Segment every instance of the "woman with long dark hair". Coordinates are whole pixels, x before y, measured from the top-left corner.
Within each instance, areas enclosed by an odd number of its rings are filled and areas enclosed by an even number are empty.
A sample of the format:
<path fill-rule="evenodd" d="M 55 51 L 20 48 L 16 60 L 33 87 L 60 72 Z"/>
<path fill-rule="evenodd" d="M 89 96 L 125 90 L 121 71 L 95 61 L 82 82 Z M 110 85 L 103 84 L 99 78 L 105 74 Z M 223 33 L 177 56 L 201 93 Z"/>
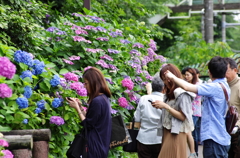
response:
<path fill-rule="evenodd" d="M 108 87 L 105 79 L 102 73 L 98 68 L 92 67 L 84 72 L 83 76 L 85 88 L 87 89 L 87 94 L 89 98 L 88 101 L 89 106 L 87 112 L 85 112 L 79 100 L 75 98 L 66 98 L 66 99 L 71 107 L 76 109 L 79 116 L 82 121 L 82 125 L 87 129 L 87 134 L 88 144 L 87 142 L 88 150 L 88 154 L 87 158 L 107 158 L 109 149 L 111 133 L 111 114 L 109 97 L 111 97 L 111 93 Z"/>
<path fill-rule="evenodd" d="M 164 102 L 157 100 L 151 104 L 156 108 L 160 108 L 164 112 L 162 113 L 163 123 L 163 134 L 162 147 L 158 158 L 187 158 L 187 142 L 186 144 L 187 137 L 187 133 L 193 130 L 192 111 L 191 107 L 191 103 L 195 96 L 195 94 L 186 91 L 181 88 L 176 84 L 170 80 L 165 77 L 165 72 L 168 70 L 178 77 L 178 78 L 182 78 L 181 72 L 179 70 L 175 65 L 171 64 L 167 64 L 167 65 L 163 67 L 160 71 L 160 76 L 164 83 L 165 95 Z"/>

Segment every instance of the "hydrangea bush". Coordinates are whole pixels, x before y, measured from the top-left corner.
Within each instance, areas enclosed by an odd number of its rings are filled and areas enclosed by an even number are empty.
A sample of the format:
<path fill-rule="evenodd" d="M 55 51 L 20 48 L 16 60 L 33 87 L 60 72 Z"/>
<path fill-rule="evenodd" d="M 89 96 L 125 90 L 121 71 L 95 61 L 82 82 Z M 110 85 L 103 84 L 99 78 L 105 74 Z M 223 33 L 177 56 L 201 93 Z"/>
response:
<path fill-rule="evenodd" d="M 166 60 L 163 56 L 156 54 L 157 47 L 153 39 L 147 36 L 141 38 L 128 33 L 124 34 L 124 28 L 120 25 L 113 25 L 96 16 L 94 13 L 89 12 L 89 16 L 78 13 L 63 17 L 56 23 L 52 23 L 50 27 L 39 32 L 36 32 L 36 37 L 35 42 L 39 51 L 29 53 L 23 50 L 10 49 L 5 49 L 0 52 L 1 59 L 5 64 L 0 65 L 5 70 L 0 75 L 0 114 L 1 130 L 22 129 L 30 129 L 51 128 L 52 136 L 50 143 L 50 157 L 64 157 L 70 141 L 72 141 L 76 133 L 80 131 L 79 119 L 77 116 L 76 111 L 69 107 L 65 100 L 65 97 L 78 97 L 83 103 L 84 109 L 87 109 L 87 92 L 83 85 L 82 74 L 88 69 L 93 66 L 99 68 L 103 73 L 113 95 L 111 99 L 112 108 L 111 111 L 113 115 L 117 113 L 122 114 L 126 121 L 131 118 L 135 108 L 141 95 L 145 94 L 145 83 L 151 81 L 153 75 Z M 110 152 L 109 157 L 125 155 L 123 152 L 113 148 Z M 142 28 L 144 24 L 135 24 Z"/>
<path fill-rule="evenodd" d="M 12 152 L 7 149 L 4 148 L 9 146 L 9 145 L 7 141 L 3 139 L 1 139 L 2 136 L 4 136 L 0 133 L 0 158 L 12 158 L 15 156 L 11 153 Z"/>

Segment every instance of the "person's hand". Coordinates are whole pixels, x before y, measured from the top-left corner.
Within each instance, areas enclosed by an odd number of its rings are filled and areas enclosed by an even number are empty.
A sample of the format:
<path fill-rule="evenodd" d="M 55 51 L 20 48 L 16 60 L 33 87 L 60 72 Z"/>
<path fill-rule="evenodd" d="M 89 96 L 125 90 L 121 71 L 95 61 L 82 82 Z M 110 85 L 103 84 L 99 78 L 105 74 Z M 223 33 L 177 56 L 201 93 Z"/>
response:
<path fill-rule="evenodd" d="M 164 73 L 166 77 L 167 78 L 171 80 L 174 80 L 172 79 L 176 76 L 173 74 L 168 70 Z"/>
<path fill-rule="evenodd" d="M 166 108 L 165 107 L 165 103 L 159 100 L 155 100 L 157 101 L 152 102 L 152 106 L 158 109 Z"/>
<path fill-rule="evenodd" d="M 77 98 L 74 99 L 77 101 L 77 102 L 79 106 L 81 111 L 85 110 L 82 108 L 82 102 Z"/>
<path fill-rule="evenodd" d="M 152 92 L 152 87 L 151 83 L 147 83 L 145 86 L 147 91 L 147 95 L 148 93 L 150 95 Z"/>
<path fill-rule="evenodd" d="M 80 108 L 78 104 L 78 100 L 77 102 L 76 98 L 69 98 L 69 100 L 67 96 L 66 99 L 69 104 L 69 106 L 77 110 L 79 108 Z"/>

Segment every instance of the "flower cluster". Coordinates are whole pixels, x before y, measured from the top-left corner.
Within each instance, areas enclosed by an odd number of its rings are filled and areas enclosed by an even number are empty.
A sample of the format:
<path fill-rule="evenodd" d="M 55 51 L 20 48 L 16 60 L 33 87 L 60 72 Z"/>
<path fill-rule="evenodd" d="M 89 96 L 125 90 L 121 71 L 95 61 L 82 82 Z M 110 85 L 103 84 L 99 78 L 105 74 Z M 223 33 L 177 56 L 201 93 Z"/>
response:
<path fill-rule="evenodd" d="M 154 40 L 150 39 L 150 43 L 149 44 L 150 48 L 154 50 L 155 52 L 157 49 L 156 42 Z"/>
<path fill-rule="evenodd" d="M 54 75 L 52 79 L 50 81 L 51 86 L 54 87 L 55 87 L 60 84 L 60 79 L 59 75 Z"/>
<path fill-rule="evenodd" d="M 113 61 L 113 59 L 109 56 L 105 54 L 105 55 L 100 57 L 101 59 L 105 59 L 111 61 Z"/>
<path fill-rule="evenodd" d="M 28 119 L 25 119 L 21 122 L 24 124 L 28 124 Z"/>
<path fill-rule="evenodd" d="M 74 81 L 78 82 L 78 76 L 76 74 L 69 72 L 65 74 L 64 73 L 64 78 L 68 81 Z"/>
<path fill-rule="evenodd" d="M 25 88 L 24 86 L 24 95 L 26 98 L 30 98 L 32 94 L 32 88 L 30 86 L 26 86 Z"/>
<path fill-rule="evenodd" d="M 6 150 L 1 150 L 0 152 L 3 153 L 4 156 L 1 156 L 1 158 L 13 158 L 14 157 L 12 153 L 10 152 L 12 151 Z M 9 145 L 7 141 L 3 139 L 0 139 L 0 149 L 4 147 L 9 147 Z"/>
<path fill-rule="evenodd" d="M 4 83 L 1 83 L 0 86 L 0 98 L 8 98 L 12 96 L 12 89 L 8 87 L 8 85 Z"/>
<path fill-rule="evenodd" d="M 102 52 L 104 50 L 100 49 L 96 49 L 86 48 L 86 51 L 89 52 L 93 53 Z"/>
<path fill-rule="evenodd" d="M 15 52 L 14 55 L 14 60 L 19 63 L 23 63 L 29 66 L 29 67 L 33 66 L 33 61 L 32 56 L 28 53 L 24 51 L 19 50 Z"/>
<path fill-rule="evenodd" d="M 32 79 L 32 75 L 33 75 L 31 71 L 30 70 L 26 70 L 25 72 L 24 70 L 20 76 L 20 78 L 25 79 L 23 78 L 30 77 L 28 78 Z"/>
<path fill-rule="evenodd" d="M 40 113 L 42 112 L 43 109 L 44 111 L 46 102 L 45 100 L 41 100 L 37 102 L 37 108 L 35 109 L 35 113 L 39 114 Z"/>
<path fill-rule="evenodd" d="M 39 75 L 46 70 L 44 69 L 45 67 L 45 66 L 44 62 L 40 61 L 36 59 L 36 61 L 35 59 L 32 67 L 33 68 L 32 73 L 35 75 Z"/>
<path fill-rule="evenodd" d="M 7 147 L 9 146 L 8 142 L 6 140 L 2 139 L 0 139 L 0 146 Z"/>
<path fill-rule="evenodd" d="M 0 75 L 5 77 L 9 79 L 12 79 L 16 72 L 16 66 L 6 57 L 0 57 L 0 68 L 1 72 L 0 70 Z"/>
<path fill-rule="evenodd" d="M 64 119 L 59 116 L 51 116 L 50 121 L 51 124 L 54 124 L 59 126 L 64 124 Z"/>
<path fill-rule="evenodd" d="M 110 53 L 117 54 L 121 53 L 117 50 L 111 49 L 108 49 L 109 54 Z"/>
<path fill-rule="evenodd" d="M 128 107 L 128 102 L 126 98 L 122 97 L 121 96 L 118 100 L 119 107 L 120 106 L 124 108 Z"/>
<path fill-rule="evenodd" d="M 132 90 L 134 86 L 134 84 L 130 78 L 126 78 L 122 80 L 122 86 L 127 88 L 128 90 Z"/>
<path fill-rule="evenodd" d="M 52 102 L 52 107 L 57 108 L 60 106 L 61 106 L 62 102 L 60 98 L 54 98 L 54 100 Z"/>
<path fill-rule="evenodd" d="M 17 104 L 19 105 L 19 109 L 27 108 L 28 106 L 28 99 L 24 97 L 20 97 L 16 99 Z"/>
<path fill-rule="evenodd" d="M 71 61 L 66 59 L 62 59 L 64 62 L 70 65 L 71 65 L 75 64 Z"/>
<path fill-rule="evenodd" d="M 133 46 L 134 47 L 140 48 L 144 48 L 143 44 L 139 43 L 134 43 Z"/>

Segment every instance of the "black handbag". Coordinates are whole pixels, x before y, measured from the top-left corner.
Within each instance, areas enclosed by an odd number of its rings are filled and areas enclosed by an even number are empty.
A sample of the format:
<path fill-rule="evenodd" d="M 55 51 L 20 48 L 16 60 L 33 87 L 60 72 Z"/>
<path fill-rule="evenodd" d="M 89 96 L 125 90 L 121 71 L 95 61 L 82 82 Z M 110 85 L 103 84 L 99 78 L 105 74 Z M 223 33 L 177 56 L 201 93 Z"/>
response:
<path fill-rule="evenodd" d="M 235 125 L 238 120 L 238 113 L 237 108 L 238 107 L 229 105 L 228 98 L 228 97 L 225 87 L 221 84 L 223 83 L 219 83 L 221 86 L 224 92 L 225 98 L 227 100 L 228 106 L 228 111 L 227 111 L 225 123 L 226 123 L 226 129 L 229 134 L 231 134 L 232 131 L 235 126 Z"/>
<path fill-rule="evenodd" d="M 132 124 L 132 128 L 130 129 L 128 129 L 128 131 L 131 137 L 132 141 L 132 142 L 128 144 L 123 146 L 123 151 L 128 152 L 137 152 L 137 142 L 136 138 L 138 134 L 139 130 L 140 129 L 134 129 L 135 119 L 133 118 Z"/>
<path fill-rule="evenodd" d="M 130 142 L 131 142 L 130 134 L 129 134 L 121 115 L 116 115 L 118 116 L 113 116 L 112 119 L 112 128 L 111 135 L 110 148 L 113 148 L 118 146 L 122 146 L 128 144 Z"/>
<path fill-rule="evenodd" d="M 82 157 L 83 158 L 87 158 L 88 149 L 87 142 L 87 130 L 84 126 L 80 134 L 76 134 L 74 139 L 70 146 L 70 147 L 67 152 L 67 154 L 66 152 L 67 158 L 80 158 L 81 155 Z"/>

